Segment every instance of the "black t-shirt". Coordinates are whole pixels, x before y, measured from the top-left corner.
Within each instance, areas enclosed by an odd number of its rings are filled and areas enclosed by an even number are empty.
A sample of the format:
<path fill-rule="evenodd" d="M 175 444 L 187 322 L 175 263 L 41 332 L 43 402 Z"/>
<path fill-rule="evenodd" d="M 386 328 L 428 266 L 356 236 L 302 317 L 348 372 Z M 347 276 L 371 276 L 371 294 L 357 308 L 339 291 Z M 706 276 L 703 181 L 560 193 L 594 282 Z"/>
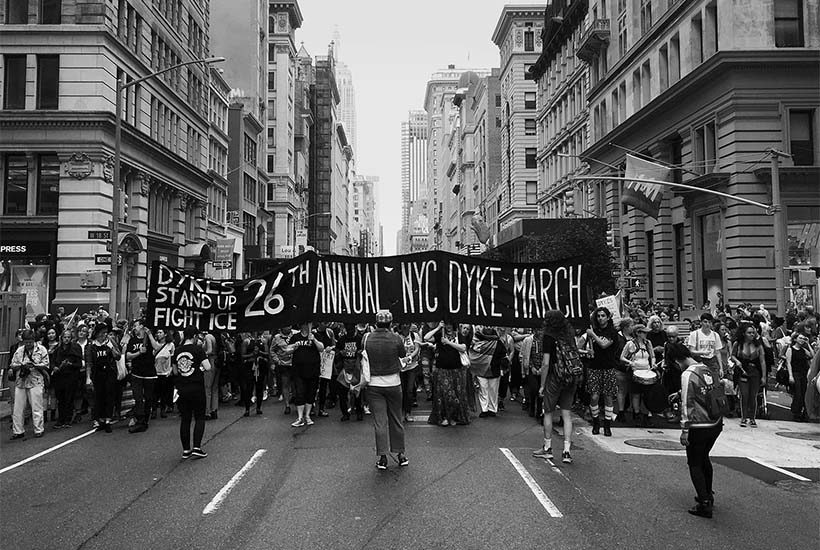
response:
<path fill-rule="evenodd" d="M 590 364 L 590 368 L 598 370 L 606 369 L 615 367 L 619 361 L 618 348 L 618 334 L 612 326 L 608 326 L 605 328 L 595 327 L 594 332 L 600 338 L 606 338 L 613 343 L 606 348 L 601 348 L 596 341 L 592 340 L 594 356 Z"/>
<path fill-rule="evenodd" d="M 186 344 L 176 348 L 173 361 L 177 368 L 178 375 L 175 379 L 175 383 L 178 389 L 197 387 L 204 387 L 204 374 L 200 367 L 201 363 L 207 359 L 206 355 L 202 347 L 196 344 Z"/>
<path fill-rule="evenodd" d="M 458 350 L 447 344 L 442 343 L 442 334 L 440 330 L 434 337 L 437 348 L 437 357 L 435 366 L 440 369 L 451 370 L 459 369 L 462 367 Z"/>
<path fill-rule="evenodd" d="M 549 354 L 550 366 L 551 367 L 555 364 L 557 353 L 557 342 L 555 338 L 548 334 L 545 333 L 541 341 L 541 357 L 535 357 L 531 356 L 529 364 L 533 365 L 533 360 L 537 366 L 541 364 L 543 354 Z M 554 369 L 550 369 L 550 374 L 554 373 Z"/>
<path fill-rule="evenodd" d="M 320 374 L 320 354 L 314 343 L 309 340 L 309 336 L 304 336 L 300 332 L 290 336 L 289 345 L 297 344 L 292 357 L 293 370 L 294 374 L 303 378 L 318 378 Z"/>
<path fill-rule="evenodd" d="M 140 354 L 131 360 L 131 371 L 132 375 L 143 378 L 152 378 L 157 376 L 155 366 L 154 359 L 150 344 L 146 344 L 143 340 L 135 339 L 131 339 L 128 344 L 127 353 L 140 353 L 140 345 L 145 345 L 145 352 Z"/>
<path fill-rule="evenodd" d="M 355 333 L 351 335 L 347 334 L 338 338 L 335 346 L 337 361 L 339 367 L 349 371 L 356 368 L 357 364 L 357 355 L 362 349 L 362 343 L 363 337 L 359 334 Z"/>

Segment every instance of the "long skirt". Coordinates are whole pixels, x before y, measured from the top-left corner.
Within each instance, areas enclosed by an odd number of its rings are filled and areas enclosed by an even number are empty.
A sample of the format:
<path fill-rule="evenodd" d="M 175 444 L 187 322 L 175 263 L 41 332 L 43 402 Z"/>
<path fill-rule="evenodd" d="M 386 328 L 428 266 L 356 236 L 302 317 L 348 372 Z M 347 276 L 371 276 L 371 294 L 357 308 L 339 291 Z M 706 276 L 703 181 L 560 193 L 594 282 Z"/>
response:
<path fill-rule="evenodd" d="M 464 369 L 438 369 L 433 373 L 434 381 L 434 390 L 432 404 L 432 411 L 428 419 L 428 423 L 437 424 L 447 419 L 449 423 L 464 424 L 469 424 L 469 414 L 468 393 L 466 373 Z"/>

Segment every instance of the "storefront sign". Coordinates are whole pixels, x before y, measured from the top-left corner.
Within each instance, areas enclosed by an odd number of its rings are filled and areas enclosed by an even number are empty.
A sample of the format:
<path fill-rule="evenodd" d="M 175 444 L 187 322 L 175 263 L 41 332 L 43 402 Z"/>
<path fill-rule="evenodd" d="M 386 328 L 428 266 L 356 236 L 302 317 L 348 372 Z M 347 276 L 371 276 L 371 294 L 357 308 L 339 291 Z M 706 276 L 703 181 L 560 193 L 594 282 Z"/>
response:
<path fill-rule="evenodd" d="M 428 252 L 403 256 L 368 258 L 340 256 L 322 256 L 309 252 L 279 265 L 264 275 L 252 279 L 220 281 L 198 278 L 187 272 L 156 262 L 152 265 L 148 295 L 148 323 L 157 328 L 181 328 L 193 326 L 209 330 L 261 330 L 290 325 L 302 321 L 374 322 L 377 310 L 389 309 L 397 322 L 440 320 L 501 326 L 540 326 L 547 310 L 559 309 L 576 325 L 587 325 L 586 269 L 582 260 L 532 264 L 499 262 L 441 252 Z"/>
<path fill-rule="evenodd" d="M 26 295 L 26 315 L 27 319 L 31 319 L 38 314 L 47 312 L 49 300 L 49 274 L 50 266 L 44 265 L 13 265 L 11 268 L 11 287 L 14 292 L 22 293 Z"/>

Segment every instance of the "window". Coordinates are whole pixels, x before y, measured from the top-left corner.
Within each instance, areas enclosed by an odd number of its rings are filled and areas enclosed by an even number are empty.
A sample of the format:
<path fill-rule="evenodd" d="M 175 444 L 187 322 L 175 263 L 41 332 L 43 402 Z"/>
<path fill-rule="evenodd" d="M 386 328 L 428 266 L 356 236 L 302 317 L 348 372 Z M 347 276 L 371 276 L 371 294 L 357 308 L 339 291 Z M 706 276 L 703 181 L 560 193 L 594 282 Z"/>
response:
<path fill-rule="evenodd" d="M 669 63 L 668 46 L 665 44 L 659 48 L 659 86 L 661 92 L 667 89 L 669 85 Z"/>
<path fill-rule="evenodd" d="M 532 205 L 537 204 L 537 181 L 526 181 L 526 205 Z"/>
<path fill-rule="evenodd" d="M 786 208 L 788 251 L 789 266 L 808 268 L 818 264 L 817 238 L 820 233 L 820 206 L 788 205 Z"/>
<path fill-rule="evenodd" d="M 60 174 L 60 163 L 56 154 L 43 154 L 38 157 L 37 190 L 37 215 L 56 215 L 58 211 L 59 188 Z"/>
<path fill-rule="evenodd" d="M 775 0 L 774 5 L 775 33 L 775 43 L 776 47 L 804 47 L 803 27 L 802 0 Z"/>
<path fill-rule="evenodd" d="M 270 172 L 274 172 L 275 159 L 274 155 L 267 155 L 267 171 Z"/>
<path fill-rule="evenodd" d="M 258 205 L 264 207 L 265 202 L 266 198 L 266 193 L 265 186 L 264 182 L 259 182 L 258 185 Z"/>
<path fill-rule="evenodd" d="M 648 32 L 652 25 L 652 0 L 640 0 L 640 15 L 641 35 L 643 36 Z"/>
<path fill-rule="evenodd" d="M 814 159 L 815 146 L 814 137 L 814 126 L 813 122 L 814 114 L 814 110 L 790 110 L 789 115 L 789 126 L 790 152 L 795 166 L 812 166 L 815 164 Z"/>
<path fill-rule="evenodd" d="M 524 92 L 524 108 L 528 110 L 536 110 L 536 92 Z"/>
<path fill-rule="evenodd" d="M 10 154 L 6 156 L 5 175 L 5 181 L 4 214 L 9 215 L 26 215 L 27 211 L 28 181 L 28 165 L 26 155 L 14 155 Z"/>
<path fill-rule="evenodd" d="M 641 109 L 642 105 L 641 80 L 641 74 L 640 70 L 634 70 L 632 77 L 632 83 L 633 105 L 633 112 L 637 112 Z"/>
<path fill-rule="evenodd" d="M 6 0 L 6 24 L 28 24 L 28 0 Z"/>
<path fill-rule="evenodd" d="M 272 91 L 276 89 L 276 82 L 275 71 L 269 71 L 268 74 L 268 92 Z"/>
<path fill-rule="evenodd" d="M 537 156 L 537 148 L 525 148 L 525 168 L 530 169 L 536 169 L 537 167 L 536 154 Z"/>
<path fill-rule="evenodd" d="M 713 172 L 716 158 L 717 147 L 715 123 L 711 122 L 695 129 L 694 136 L 694 143 L 696 168 L 700 173 L 704 174 Z"/>
<path fill-rule="evenodd" d="M 702 63 L 703 59 L 703 28 L 701 16 L 699 12 L 691 21 L 690 43 L 691 53 L 691 57 L 695 65 Z"/>
<path fill-rule="evenodd" d="M 619 111 L 617 107 L 619 104 L 619 89 L 614 89 L 611 95 L 611 99 L 613 107 L 611 115 L 612 117 L 612 126 L 613 128 L 617 127 L 620 123 L 619 115 Z"/>
<path fill-rule="evenodd" d="M 271 121 L 275 120 L 276 118 L 275 107 L 275 100 L 268 100 L 267 105 L 267 119 Z"/>
<path fill-rule="evenodd" d="M 619 0 L 618 31 L 618 40 L 619 56 L 624 57 L 628 48 L 627 18 L 626 15 L 626 0 Z"/>
<path fill-rule="evenodd" d="M 535 119 L 525 119 L 524 123 L 525 131 L 525 136 L 535 136 L 537 132 L 536 131 L 536 123 Z"/>
<path fill-rule="evenodd" d="M 59 56 L 47 55 L 37 55 L 38 68 L 37 75 L 37 109 L 57 109 L 59 102 Z"/>
<path fill-rule="evenodd" d="M 642 66 L 642 73 L 641 77 L 642 87 L 642 105 L 647 105 L 651 100 L 651 70 L 649 61 L 647 60 Z"/>
<path fill-rule="evenodd" d="M 27 64 L 25 55 L 4 55 L 5 66 L 4 77 L 4 109 L 25 109 L 26 89 L 26 70 Z"/>
<path fill-rule="evenodd" d="M 247 246 L 253 246 L 257 244 L 256 231 L 256 222 L 255 217 L 243 211 L 244 244 Z"/>
<path fill-rule="evenodd" d="M 531 29 L 524 31 L 524 50 L 528 52 L 534 51 L 534 33 Z"/>
<path fill-rule="evenodd" d="M 249 165 L 255 166 L 257 158 L 256 143 L 250 135 L 245 134 L 244 139 L 244 152 L 243 150 L 244 159 Z"/>
<path fill-rule="evenodd" d="M 495 106 L 499 108 L 502 107 L 502 97 L 500 94 L 496 94 L 495 97 Z"/>
<path fill-rule="evenodd" d="M 61 0 L 41 0 L 40 5 L 40 24 L 61 24 Z M 15 3 L 22 4 L 26 2 L 19 1 Z M 10 0 L 10 4 L 15 2 L 14 0 Z"/>
<path fill-rule="evenodd" d="M 197 208 L 189 206 L 185 212 L 185 236 L 186 240 L 191 241 L 196 240 L 197 236 L 198 223 L 197 222 Z"/>
<path fill-rule="evenodd" d="M 671 39 L 669 43 L 669 84 L 672 85 L 680 79 L 680 44 L 679 35 L 676 33 Z"/>

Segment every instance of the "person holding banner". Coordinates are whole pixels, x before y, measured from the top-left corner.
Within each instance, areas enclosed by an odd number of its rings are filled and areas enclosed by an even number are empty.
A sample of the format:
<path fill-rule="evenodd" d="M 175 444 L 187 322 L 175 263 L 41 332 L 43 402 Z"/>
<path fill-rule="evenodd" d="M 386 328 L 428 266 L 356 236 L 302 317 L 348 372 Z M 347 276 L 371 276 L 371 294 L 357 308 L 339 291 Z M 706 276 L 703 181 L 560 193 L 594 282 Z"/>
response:
<path fill-rule="evenodd" d="M 267 372 L 269 367 L 267 362 L 268 348 L 262 338 L 256 338 L 250 333 L 244 333 L 242 339 L 240 350 L 243 362 L 240 384 L 241 401 L 245 407 L 245 412 L 243 416 L 248 417 L 250 413 L 250 408 L 255 398 L 257 416 L 262 414 L 262 405 L 266 384 Z"/>
<path fill-rule="evenodd" d="M 270 344 L 269 355 L 275 367 L 275 371 L 281 393 L 281 397 L 285 406 L 283 411 L 285 415 L 291 414 L 292 390 L 292 358 L 293 352 L 290 350 L 288 342 L 291 336 L 292 332 L 290 325 L 281 328 L 279 332 L 273 335 Z"/>
<path fill-rule="evenodd" d="M 611 425 L 614 415 L 614 404 L 618 394 L 618 387 L 615 372 L 615 366 L 619 360 L 617 346 L 618 336 L 613 324 L 612 315 L 606 307 L 598 307 L 593 311 L 592 322 L 593 326 L 587 330 L 587 336 L 592 345 L 594 354 L 589 366 L 587 385 L 587 390 L 590 395 L 590 408 L 593 424 L 592 434 L 597 436 L 600 432 L 601 422 L 599 404 L 600 397 L 603 396 L 605 408 L 604 413 L 604 436 L 612 436 Z"/>
<path fill-rule="evenodd" d="M 310 413 L 315 401 L 315 397 L 319 379 L 321 358 L 320 354 L 324 351 L 325 345 L 313 334 L 311 322 L 304 322 L 299 325 L 299 331 L 289 339 L 289 348 L 293 353 L 292 358 L 294 391 L 294 400 L 297 410 L 298 418 L 290 425 L 294 427 L 309 426 L 315 424 L 310 417 Z"/>
<path fill-rule="evenodd" d="M 467 394 L 466 371 L 466 365 L 462 364 L 461 357 L 467 350 L 467 346 L 459 341 L 457 326 L 451 323 L 442 322 L 436 328 L 425 335 L 425 339 L 434 341 L 436 348 L 436 367 L 433 375 L 434 379 L 433 390 L 433 404 L 428 423 L 437 424 L 441 426 L 469 424 L 469 411 Z"/>
<path fill-rule="evenodd" d="M 402 410 L 402 397 L 400 371 L 402 358 L 407 354 L 402 337 L 391 331 L 392 313 L 388 310 L 380 310 L 377 314 L 376 329 L 364 337 L 363 346 L 368 358 L 362 365 L 362 384 L 368 387 L 368 397 L 373 415 L 376 444 L 376 453 L 379 457 L 376 466 L 379 470 L 386 470 L 388 466 L 387 455 L 388 451 L 398 454 L 397 462 L 401 468 L 410 464 L 405 454 L 405 437 L 401 414 Z"/>

